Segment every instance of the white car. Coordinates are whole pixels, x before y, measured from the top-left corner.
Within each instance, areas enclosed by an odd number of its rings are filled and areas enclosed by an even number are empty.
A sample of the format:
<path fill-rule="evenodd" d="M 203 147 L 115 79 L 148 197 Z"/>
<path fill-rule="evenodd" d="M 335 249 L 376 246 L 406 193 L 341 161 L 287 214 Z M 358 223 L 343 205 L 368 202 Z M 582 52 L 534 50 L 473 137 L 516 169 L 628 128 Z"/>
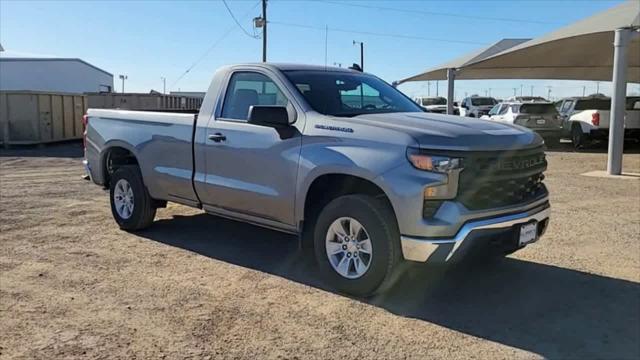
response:
<path fill-rule="evenodd" d="M 504 102 L 494 106 L 487 115 L 483 115 L 481 118 L 499 122 L 524 126 L 539 133 L 544 138 L 546 143 L 550 145 L 557 145 L 560 141 L 562 134 L 562 124 L 561 117 L 552 102 Z"/>
<path fill-rule="evenodd" d="M 464 99 L 460 105 L 460 115 L 467 117 L 475 117 L 479 118 L 484 115 L 487 115 L 488 113 L 498 102 L 495 98 L 489 97 L 472 96 Z"/>
<path fill-rule="evenodd" d="M 608 140 L 610 119 L 611 99 L 607 97 L 595 95 L 595 96 L 566 98 L 555 104 L 563 119 L 563 125 L 564 135 L 570 137 L 575 148 L 580 148 L 588 145 L 593 141 L 603 141 Z M 640 140 L 640 97 L 628 97 L 626 103 L 625 121 L 624 125 L 625 129 L 625 139 Z"/>
<path fill-rule="evenodd" d="M 447 112 L 447 99 L 443 97 L 417 97 L 413 100 L 427 112 L 446 114 Z M 454 101 L 454 115 L 459 115 L 459 109 Z"/>

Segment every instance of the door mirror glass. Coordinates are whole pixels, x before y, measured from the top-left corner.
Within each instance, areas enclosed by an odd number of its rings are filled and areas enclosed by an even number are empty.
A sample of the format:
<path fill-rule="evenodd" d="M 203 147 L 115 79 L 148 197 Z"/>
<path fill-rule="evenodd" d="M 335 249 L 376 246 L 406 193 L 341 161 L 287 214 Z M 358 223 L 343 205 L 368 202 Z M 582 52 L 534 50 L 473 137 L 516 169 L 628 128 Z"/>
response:
<path fill-rule="evenodd" d="M 254 105 L 249 108 L 249 117 L 248 122 L 252 124 L 273 127 L 285 127 L 289 125 L 289 117 L 287 109 L 285 106 L 272 106 Z"/>

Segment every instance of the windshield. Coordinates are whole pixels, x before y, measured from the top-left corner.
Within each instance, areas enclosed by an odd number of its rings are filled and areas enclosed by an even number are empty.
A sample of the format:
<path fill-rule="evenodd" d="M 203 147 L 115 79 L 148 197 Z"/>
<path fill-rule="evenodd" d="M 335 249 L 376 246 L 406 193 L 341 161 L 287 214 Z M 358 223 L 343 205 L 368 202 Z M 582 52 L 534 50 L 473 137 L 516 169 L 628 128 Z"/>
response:
<path fill-rule="evenodd" d="M 284 71 L 285 76 L 291 81 L 313 109 L 321 114 L 335 116 L 350 117 L 365 114 L 400 112 L 423 112 L 421 108 L 402 93 L 383 81 L 373 76 L 365 74 L 350 72 L 302 70 Z"/>
<path fill-rule="evenodd" d="M 557 114 L 557 110 L 553 104 L 549 103 L 546 104 L 542 103 L 530 103 L 532 104 L 513 105 L 513 113 L 532 114 Z"/>
<path fill-rule="evenodd" d="M 585 99 L 583 100 L 578 100 L 575 106 L 574 110 L 610 110 L 611 106 L 610 99 Z"/>
<path fill-rule="evenodd" d="M 446 99 L 441 97 L 436 97 L 438 98 L 422 98 L 422 105 L 426 106 L 437 105 L 445 105 L 447 104 L 447 100 Z"/>
<path fill-rule="evenodd" d="M 486 97 L 476 97 L 471 99 L 472 105 L 477 106 L 483 106 L 494 105 L 498 103 L 495 99 Z"/>

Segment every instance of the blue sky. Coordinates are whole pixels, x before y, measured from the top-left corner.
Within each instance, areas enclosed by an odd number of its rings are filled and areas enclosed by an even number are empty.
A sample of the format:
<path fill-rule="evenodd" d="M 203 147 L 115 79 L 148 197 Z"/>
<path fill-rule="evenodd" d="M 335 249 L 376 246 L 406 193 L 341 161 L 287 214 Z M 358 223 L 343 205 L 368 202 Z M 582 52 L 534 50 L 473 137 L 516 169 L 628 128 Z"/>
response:
<path fill-rule="evenodd" d="M 269 29 L 269 61 L 320 64 L 325 64 L 325 27 L 329 28 L 327 40 L 327 61 L 330 66 L 335 62 L 347 65 L 359 61 L 359 48 L 352 45 L 352 40 L 365 41 L 365 69 L 390 82 L 409 76 L 504 38 L 526 38 L 538 36 L 616 5 L 619 1 L 330 1 L 270 0 L 268 9 Z M 49 55 L 81 58 L 114 74 L 119 90 L 118 74 L 127 74 L 126 91 L 146 92 L 152 89 L 162 90 L 161 77 L 166 77 L 168 90 L 205 91 L 214 69 L 224 64 L 260 61 L 262 42 L 247 35 L 235 24 L 221 1 L 20 1 L 0 0 L 0 40 L 7 53 Z M 552 97 L 581 95 L 585 85 L 587 94 L 596 92 L 596 83 L 588 81 L 469 80 L 456 82 L 457 98 L 476 93 L 483 95 L 490 86 L 494 97 L 512 96 L 514 87 L 519 95 L 522 84 L 524 94 L 529 94 L 533 85 L 534 95 L 547 95 L 547 86 L 552 86 Z M 260 14 L 259 0 L 229 1 L 228 5 L 247 31 L 253 33 L 251 18 Z M 427 95 L 427 83 L 409 83 L 399 88 L 409 95 Z M 601 92 L 610 93 L 610 83 L 602 82 L 599 86 Z M 200 60 L 188 74 L 177 81 L 186 69 Z M 440 81 L 439 94 L 445 95 L 446 85 Z M 629 92 L 640 92 L 639 85 L 630 85 Z M 400 35 L 405 37 L 375 35 L 370 33 Z M 430 94 L 434 96 L 436 89 L 432 82 Z"/>

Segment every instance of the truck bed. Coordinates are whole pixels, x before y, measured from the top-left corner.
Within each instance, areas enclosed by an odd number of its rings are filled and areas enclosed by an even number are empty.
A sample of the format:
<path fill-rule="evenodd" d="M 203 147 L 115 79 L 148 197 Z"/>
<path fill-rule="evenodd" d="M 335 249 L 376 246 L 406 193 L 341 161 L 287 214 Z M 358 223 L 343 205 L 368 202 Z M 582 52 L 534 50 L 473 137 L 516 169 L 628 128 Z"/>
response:
<path fill-rule="evenodd" d="M 178 113 L 141 111 L 94 109 L 88 109 L 90 125 L 87 129 L 95 134 L 88 134 L 87 153 L 88 158 L 100 159 L 107 154 L 101 154 L 101 150 L 112 146 L 120 146 L 136 155 L 147 188 L 152 197 L 162 199 L 170 199 L 180 203 L 197 204 L 197 197 L 193 189 L 192 181 L 193 173 L 193 139 L 195 121 L 198 115 Z M 102 169 L 94 169 L 94 173 L 102 174 Z M 97 161 L 91 163 L 101 163 Z"/>

